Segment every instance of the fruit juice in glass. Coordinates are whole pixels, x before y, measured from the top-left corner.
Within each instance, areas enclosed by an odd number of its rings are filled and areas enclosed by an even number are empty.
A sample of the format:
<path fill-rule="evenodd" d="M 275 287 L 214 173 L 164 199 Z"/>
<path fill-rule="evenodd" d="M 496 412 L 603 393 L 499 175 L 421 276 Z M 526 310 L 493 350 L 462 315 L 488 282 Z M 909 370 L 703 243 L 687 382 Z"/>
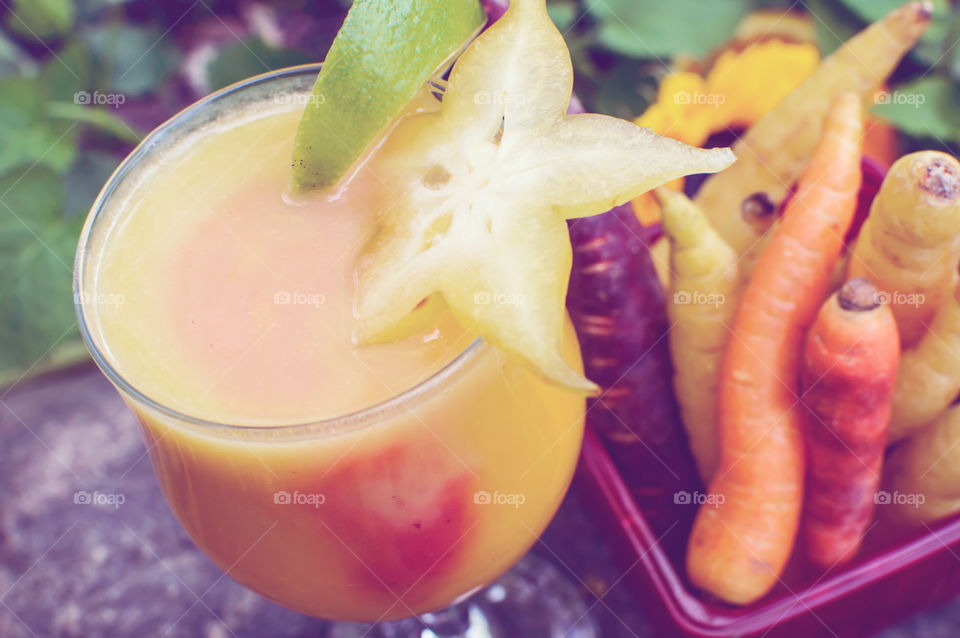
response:
<path fill-rule="evenodd" d="M 376 149 L 336 194 L 289 195 L 290 157 L 296 128 L 319 67 L 311 65 L 260 76 L 224 90 L 185 110 L 152 134 L 115 173 L 97 201 L 80 241 L 75 284 L 80 298 L 95 302 L 77 305 L 83 333 L 95 359 L 139 417 L 156 474 L 172 510 L 197 545 L 233 579 L 281 604 L 312 616 L 358 621 L 388 620 L 440 609 L 496 579 L 525 553 L 549 522 L 568 487 L 583 435 L 584 398 L 547 383 L 497 349 L 471 337 L 448 313 L 428 321 L 399 342 L 356 346 L 353 300 L 357 259 L 371 229 L 375 209 L 389 193 L 379 186 Z M 568 324 L 566 340 L 569 363 L 580 370 L 576 338 Z M 428 108 L 437 99 L 424 92 L 411 109 Z"/>

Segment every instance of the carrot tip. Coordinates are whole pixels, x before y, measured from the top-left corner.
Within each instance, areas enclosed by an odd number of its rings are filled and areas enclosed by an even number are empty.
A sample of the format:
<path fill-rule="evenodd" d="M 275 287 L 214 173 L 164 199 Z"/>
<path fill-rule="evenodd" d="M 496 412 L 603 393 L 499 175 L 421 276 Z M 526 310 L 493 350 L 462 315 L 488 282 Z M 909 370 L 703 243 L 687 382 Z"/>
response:
<path fill-rule="evenodd" d="M 838 302 L 842 309 L 855 312 L 863 312 L 872 310 L 881 305 L 882 301 L 879 292 L 875 286 L 866 278 L 859 277 L 846 281 L 837 295 Z"/>
<path fill-rule="evenodd" d="M 934 9 L 933 2 L 927 1 L 916 3 L 919 5 L 916 9 L 916 13 L 919 18 L 923 20 L 930 20 L 932 17 Z"/>

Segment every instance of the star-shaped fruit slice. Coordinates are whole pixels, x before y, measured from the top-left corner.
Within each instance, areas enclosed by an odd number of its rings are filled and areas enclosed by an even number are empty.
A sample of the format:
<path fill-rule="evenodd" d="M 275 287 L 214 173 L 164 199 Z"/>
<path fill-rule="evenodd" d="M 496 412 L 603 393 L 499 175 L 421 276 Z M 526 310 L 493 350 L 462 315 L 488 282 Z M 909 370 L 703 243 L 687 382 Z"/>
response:
<path fill-rule="evenodd" d="M 592 392 L 596 387 L 564 361 L 562 345 L 565 298 L 571 264 L 571 247 L 565 219 L 601 213 L 667 181 L 689 174 L 717 172 L 735 160 L 730 149 L 697 149 L 617 118 L 594 114 L 565 115 L 572 92 L 573 71 L 566 44 L 547 14 L 544 0 L 512 0 L 505 15 L 469 45 L 453 66 L 440 110 L 402 118 L 385 142 L 373 167 L 389 192 L 359 266 L 358 310 L 361 342 L 383 334 L 429 296 L 439 294 L 464 326 L 555 382 L 577 391 Z"/>

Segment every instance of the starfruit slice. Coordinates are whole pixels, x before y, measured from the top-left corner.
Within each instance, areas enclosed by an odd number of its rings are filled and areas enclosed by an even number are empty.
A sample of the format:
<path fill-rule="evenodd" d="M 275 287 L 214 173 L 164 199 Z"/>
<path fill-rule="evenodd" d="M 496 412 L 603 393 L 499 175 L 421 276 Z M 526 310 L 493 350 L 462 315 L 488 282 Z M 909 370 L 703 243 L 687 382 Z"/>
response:
<path fill-rule="evenodd" d="M 593 391 L 595 386 L 564 362 L 562 344 L 565 298 L 571 264 L 571 248 L 565 219 L 601 213 L 667 181 L 689 174 L 720 171 L 735 160 L 730 149 L 699 150 L 623 120 L 596 114 L 565 115 L 572 91 L 572 66 L 566 44 L 547 14 L 544 0 L 512 0 L 505 15 L 472 43 L 454 64 L 440 110 L 403 119 L 385 142 L 373 166 L 389 193 L 359 267 L 358 309 L 361 341 L 381 333 L 412 311 L 421 300 L 438 292 L 466 329 L 470 329 L 559 384 L 578 391 Z"/>
<path fill-rule="evenodd" d="M 387 343 L 404 340 L 415 335 L 421 335 L 437 323 L 448 309 L 441 295 L 435 294 L 420 301 L 411 312 L 398 321 L 392 324 L 380 333 L 371 336 L 365 339 L 366 344 Z"/>

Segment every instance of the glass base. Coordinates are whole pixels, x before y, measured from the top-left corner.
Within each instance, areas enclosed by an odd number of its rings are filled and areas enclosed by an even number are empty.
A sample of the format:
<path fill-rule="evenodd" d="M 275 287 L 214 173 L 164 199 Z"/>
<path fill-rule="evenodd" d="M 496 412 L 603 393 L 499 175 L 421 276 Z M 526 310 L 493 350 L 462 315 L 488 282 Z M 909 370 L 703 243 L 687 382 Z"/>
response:
<path fill-rule="evenodd" d="M 597 638 L 599 634 L 581 592 L 550 562 L 529 553 L 496 582 L 464 601 L 444 610 L 394 622 L 371 624 L 337 623 L 326 634 L 327 638 L 518 638 Z"/>

